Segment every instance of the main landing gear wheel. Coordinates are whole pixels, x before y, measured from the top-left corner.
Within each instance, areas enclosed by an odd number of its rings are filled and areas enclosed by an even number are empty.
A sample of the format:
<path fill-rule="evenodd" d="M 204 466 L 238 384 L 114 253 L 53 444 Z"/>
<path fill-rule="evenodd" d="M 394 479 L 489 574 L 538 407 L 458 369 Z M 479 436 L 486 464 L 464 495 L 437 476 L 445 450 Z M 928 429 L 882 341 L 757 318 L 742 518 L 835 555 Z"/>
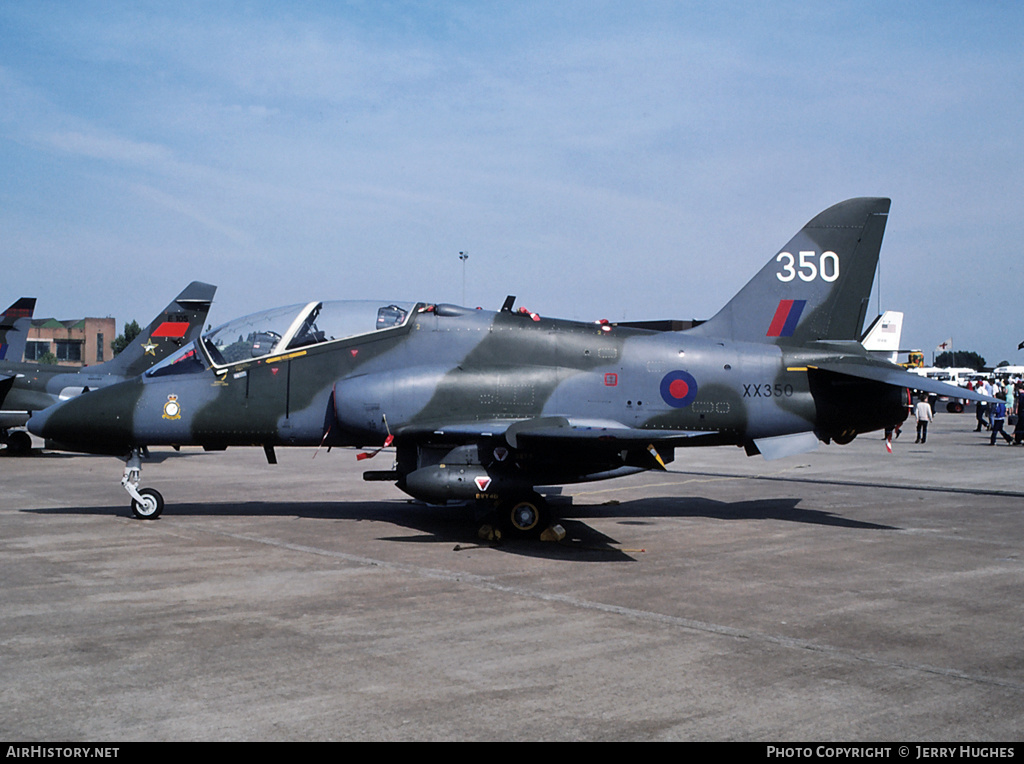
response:
<path fill-rule="evenodd" d="M 141 501 L 138 499 L 132 499 L 132 512 L 135 517 L 141 519 L 156 519 L 162 512 L 164 505 L 164 500 L 161 494 L 156 490 L 152 488 L 144 488 L 138 491 Z"/>
<path fill-rule="evenodd" d="M 31 439 L 28 433 L 19 430 L 11 433 L 8 437 L 7 444 L 7 452 L 12 455 L 17 456 L 24 456 L 30 454 L 32 449 Z"/>
<path fill-rule="evenodd" d="M 548 506 L 540 494 L 532 493 L 526 496 L 517 498 L 504 502 L 500 510 L 504 523 L 508 529 L 517 535 L 525 537 L 537 537 L 548 524 Z"/>

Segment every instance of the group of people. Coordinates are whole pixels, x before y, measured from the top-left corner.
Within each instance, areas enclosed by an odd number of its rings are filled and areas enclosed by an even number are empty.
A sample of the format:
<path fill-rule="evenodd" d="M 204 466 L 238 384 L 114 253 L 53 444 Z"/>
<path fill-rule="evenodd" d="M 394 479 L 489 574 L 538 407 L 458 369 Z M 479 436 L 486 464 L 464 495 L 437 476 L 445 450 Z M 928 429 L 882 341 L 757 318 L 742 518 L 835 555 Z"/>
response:
<path fill-rule="evenodd" d="M 983 428 L 991 432 L 990 445 L 995 445 L 1000 435 L 1009 445 L 1019 445 L 1024 443 L 1024 380 L 1009 381 L 1004 384 L 996 380 L 987 380 L 983 379 L 973 383 L 968 382 L 968 388 L 997 399 L 997 403 L 976 403 L 976 414 L 977 426 L 974 432 L 981 432 Z M 1014 427 L 1012 436 L 1004 429 L 1008 420 Z"/>
<path fill-rule="evenodd" d="M 1024 380 L 1002 383 L 997 380 L 982 379 L 975 382 L 969 382 L 966 388 L 996 399 L 996 403 L 976 403 L 976 433 L 985 430 L 990 432 L 990 445 L 995 445 L 1000 436 L 1010 445 L 1024 445 Z M 914 443 L 926 443 L 928 425 L 934 418 L 934 412 L 928 396 L 923 394 L 917 404 L 912 409 L 917 425 L 917 438 Z M 1006 429 L 1008 420 L 1014 429 L 1011 436 Z"/>

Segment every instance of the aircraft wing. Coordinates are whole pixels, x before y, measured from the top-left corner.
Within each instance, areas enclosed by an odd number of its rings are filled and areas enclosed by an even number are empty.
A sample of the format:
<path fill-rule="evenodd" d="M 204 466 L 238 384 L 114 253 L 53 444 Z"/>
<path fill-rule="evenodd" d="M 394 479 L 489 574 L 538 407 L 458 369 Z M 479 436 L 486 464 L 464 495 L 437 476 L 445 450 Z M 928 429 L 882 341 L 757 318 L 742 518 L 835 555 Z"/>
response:
<path fill-rule="evenodd" d="M 899 367 L 890 364 L 876 363 L 860 358 L 839 358 L 809 363 L 808 367 L 912 389 L 944 396 L 980 402 L 995 403 L 996 399 L 973 391 L 906 371 Z"/>
<path fill-rule="evenodd" d="M 29 417 L 29 411 L 21 409 L 4 409 L 3 404 L 12 388 L 15 381 L 18 375 L 14 374 L 0 374 L 0 429 L 23 426 L 27 421 Z"/>
<path fill-rule="evenodd" d="M 444 426 L 403 428 L 398 437 L 432 436 L 460 440 L 472 440 L 502 436 L 511 447 L 518 448 L 526 442 L 542 443 L 553 445 L 559 442 L 581 444 L 606 445 L 618 449 L 625 449 L 637 447 L 646 448 L 649 444 L 670 445 L 692 444 L 692 438 L 718 436 L 718 432 L 639 429 L 611 420 L 585 420 L 556 416 L 516 420 L 500 420 L 488 422 L 462 423 Z"/>
<path fill-rule="evenodd" d="M 636 449 L 645 449 L 656 444 L 665 447 L 693 443 L 693 438 L 719 436 L 718 432 L 644 429 L 632 428 L 617 422 L 608 421 L 580 420 L 553 417 L 524 420 L 509 427 L 505 434 L 506 441 L 514 448 L 530 444 L 550 446 L 569 446 L 600 447 L 617 450 Z"/>

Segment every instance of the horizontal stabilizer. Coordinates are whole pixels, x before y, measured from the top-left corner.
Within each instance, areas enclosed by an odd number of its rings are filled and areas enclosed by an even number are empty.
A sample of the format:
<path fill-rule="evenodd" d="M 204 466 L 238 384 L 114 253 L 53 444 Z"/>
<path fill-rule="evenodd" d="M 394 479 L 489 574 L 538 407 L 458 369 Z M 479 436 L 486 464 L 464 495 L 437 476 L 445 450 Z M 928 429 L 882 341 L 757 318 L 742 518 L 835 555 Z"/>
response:
<path fill-rule="evenodd" d="M 831 372 L 893 385 L 949 397 L 981 402 L 994 403 L 996 399 L 973 391 L 906 371 L 902 368 L 882 363 L 877 364 L 857 359 L 844 360 L 839 359 L 832 361 L 816 362 L 808 366 Z"/>

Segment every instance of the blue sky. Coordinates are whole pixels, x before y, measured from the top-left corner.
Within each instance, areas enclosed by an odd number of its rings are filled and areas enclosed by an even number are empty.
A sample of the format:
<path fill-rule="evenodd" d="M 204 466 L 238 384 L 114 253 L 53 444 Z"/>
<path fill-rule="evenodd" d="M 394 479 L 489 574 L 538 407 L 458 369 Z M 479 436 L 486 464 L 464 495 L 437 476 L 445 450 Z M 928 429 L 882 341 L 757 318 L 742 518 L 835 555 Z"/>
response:
<path fill-rule="evenodd" d="M 211 320 L 216 324 L 257 309 L 313 299 L 376 298 L 463 303 L 497 309 L 507 293 L 541 314 L 580 319 L 706 318 L 716 312 L 811 216 L 850 196 L 887 195 L 894 200 L 883 247 L 876 307 L 905 311 L 904 346 L 931 350 L 946 339 L 995 361 L 1024 362 L 1024 324 L 1016 301 L 1021 271 L 1024 97 L 1024 5 L 1013 2 L 712 2 L 336 2 L 142 3 L 7 1 L 0 5 L 0 253 L 6 304 L 23 295 L 38 296 L 37 314 L 65 318 L 104 314 L 144 322 L 186 283 L 196 278 L 219 285 Z"/>

